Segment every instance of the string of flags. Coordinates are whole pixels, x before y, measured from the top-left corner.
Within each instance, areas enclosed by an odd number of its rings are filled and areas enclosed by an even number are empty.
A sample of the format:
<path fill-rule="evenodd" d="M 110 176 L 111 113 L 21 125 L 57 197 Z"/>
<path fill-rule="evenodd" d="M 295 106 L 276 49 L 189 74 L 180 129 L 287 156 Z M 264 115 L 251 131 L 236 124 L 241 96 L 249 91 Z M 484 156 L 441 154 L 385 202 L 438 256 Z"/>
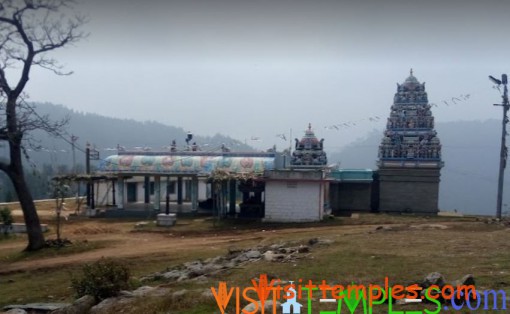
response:
<path fill-rule="evenodd" d="M 459 102 L 465 101 L 470 99 L 471 95 L 469 94 L 462 94 L 457 97 L 451 97 L 451 99 L 447 100 L 442 100 L 441 104 L 446 104 L 444 105 L 449 106 L 452 104 L 456 105 Z M 434 107 L 438 107 L 438 104 L 434 103 L 430 103 L 431 106 Z"/>
<path fill-rule="evenodd" d="M 366 121 L 371 122 L 377 122 L 381 121 L 381 117 L 377 116 L 371 116 L 367 118 L 363 118 L 359 120 L 353 120 L 330 125 L 323 126 L 324 129 L 331 130 L 340 131 L 341 129 L 345 129 L 354 127 L 359 126 L 362 122 Z M 463 102 L 467 101 L 471 98 L 471 94 L 460 94 L 459 96 L 453 97 L 449 99 L 443 100 L 438 103 L 430 102 L 431 107 L 437 107 L 445 105 L 447 106 L 456 105 Z M 284 141 L 288 141 L 285 133 L 280 133 L 275 135 Z M 494 88 L 498 89 L 496 86 Z"/>

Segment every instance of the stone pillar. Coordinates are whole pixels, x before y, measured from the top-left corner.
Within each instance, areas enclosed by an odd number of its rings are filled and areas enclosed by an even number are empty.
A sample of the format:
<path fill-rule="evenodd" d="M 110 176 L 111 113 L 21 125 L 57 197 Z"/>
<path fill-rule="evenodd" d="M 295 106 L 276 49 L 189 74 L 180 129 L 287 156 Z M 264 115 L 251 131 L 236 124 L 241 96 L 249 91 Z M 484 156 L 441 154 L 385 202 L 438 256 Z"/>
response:
<path fill-rule="evenodd" d="M 237 184 L 236 180 L 233 179 L 229 181 L 229 194 L 228 192 L 229 198 L 229 214 L 233 216 L 235 216 L 236 212 L 236 201 L 237 195 L 236 190 Z"/>
<path fill-rule="evenodd" d="M 154 179 L 154 194 L 153 207 L 155 211 L 160 211 L 161 193 L 161 181 L 160 176 L 155 176 Z"/>
<path fill-rule="evenodd" d="M 197 211 L 198 209 L 198 196 L 199 192 L 198 187 L 198 178 L 197 176 L 193 176 L 191 179 L 191 199 L 192 211 Z"/>
<path fill-rule="evenodd" d="M 149 176 L 145 176 L 144 179 L 144 202 L 145 204 L 149 204 L 150 202 L 150 178 Z"/>
<path fill-rule="evenodd" d="M 178 176 L 177 181 L 177 204 L 181 205 L 183 202 L 183 178 L 180 176 Z"/>
<path fill-rule="evenodd" d="M 124 209 L 124 199 L 125 201 L 124 192 L 124 187 L 125 181 L 123 177 L 119 176 L 119 177 L 117 181 L 117 208 L 120 209 Z"/>
<path fill-rule="evenodd" d="M 115 206 L 116 206 L 116 190 L 115 185 L 116 187 L 116 181 L 114 180 L 112 180 L 112 205 Z"/>

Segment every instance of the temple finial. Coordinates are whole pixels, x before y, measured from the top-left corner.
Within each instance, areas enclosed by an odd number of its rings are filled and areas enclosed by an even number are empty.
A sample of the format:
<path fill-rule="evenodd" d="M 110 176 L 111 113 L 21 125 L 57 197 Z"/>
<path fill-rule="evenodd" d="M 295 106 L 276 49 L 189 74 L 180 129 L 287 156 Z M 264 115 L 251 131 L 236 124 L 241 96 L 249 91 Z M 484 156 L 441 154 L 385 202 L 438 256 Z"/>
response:
<path fill-rule="evenodd" d="M 410 76 L 413 76 L 413 70 L 411 67 L 410 72 Z"/>
<path fill-rule="evenodd" d="M 309 123 L 308 129 L 311 130 L 311 123 Z"/>

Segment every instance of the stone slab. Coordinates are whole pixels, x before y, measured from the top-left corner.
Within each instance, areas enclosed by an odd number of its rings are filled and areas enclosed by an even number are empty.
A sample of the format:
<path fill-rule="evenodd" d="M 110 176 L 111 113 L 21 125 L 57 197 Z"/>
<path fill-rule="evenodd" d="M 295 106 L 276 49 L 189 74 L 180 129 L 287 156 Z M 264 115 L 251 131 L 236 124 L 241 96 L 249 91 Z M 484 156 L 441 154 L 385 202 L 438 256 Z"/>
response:
<path fill-rule="evenodd" d="M 157 225 L 160 226 L 171 226 L 175 225 L 176 221 L 176 214 L 169 213 L 168 215 L 163 213 L 157 215 Z"/>

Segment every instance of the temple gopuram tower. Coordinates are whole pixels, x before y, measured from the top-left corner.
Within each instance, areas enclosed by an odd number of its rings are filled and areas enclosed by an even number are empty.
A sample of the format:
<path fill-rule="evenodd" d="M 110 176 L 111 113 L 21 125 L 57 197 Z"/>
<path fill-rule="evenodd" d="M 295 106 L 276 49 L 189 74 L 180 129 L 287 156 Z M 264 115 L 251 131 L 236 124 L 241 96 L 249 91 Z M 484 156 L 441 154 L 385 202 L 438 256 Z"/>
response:
<path fill-rule="evenodd" d="M 323 167 L 327 165 L 327 158 L 326 154 L 323 149 L 323 145 L 324 139 L 318 140 L 314 133 L 312 129 L 311 124 L 309 124 L 308 128 L 305 132 L 305 134 L 301 140 L 295 139 L 295 149 L 292 155 L 291 161 L 290 163 L 292 167 L 300 167 L 304 168 Z"/>
<path fill-rule="evenodd" d="M 380 186 L 379 211 L 384 212 L 403 212 L 427 214 L 438 214 L 438 199 L 440 176 L 440 169 L 444 166 L 441 157 L 441 146 L 434 127 L 434 119 L 425 89 L 425 83 L 419 83 L 411 70 L 410 75 L 403 84 L 398 84 L 386 130 L 379 149 L 378 169 Z"/>

